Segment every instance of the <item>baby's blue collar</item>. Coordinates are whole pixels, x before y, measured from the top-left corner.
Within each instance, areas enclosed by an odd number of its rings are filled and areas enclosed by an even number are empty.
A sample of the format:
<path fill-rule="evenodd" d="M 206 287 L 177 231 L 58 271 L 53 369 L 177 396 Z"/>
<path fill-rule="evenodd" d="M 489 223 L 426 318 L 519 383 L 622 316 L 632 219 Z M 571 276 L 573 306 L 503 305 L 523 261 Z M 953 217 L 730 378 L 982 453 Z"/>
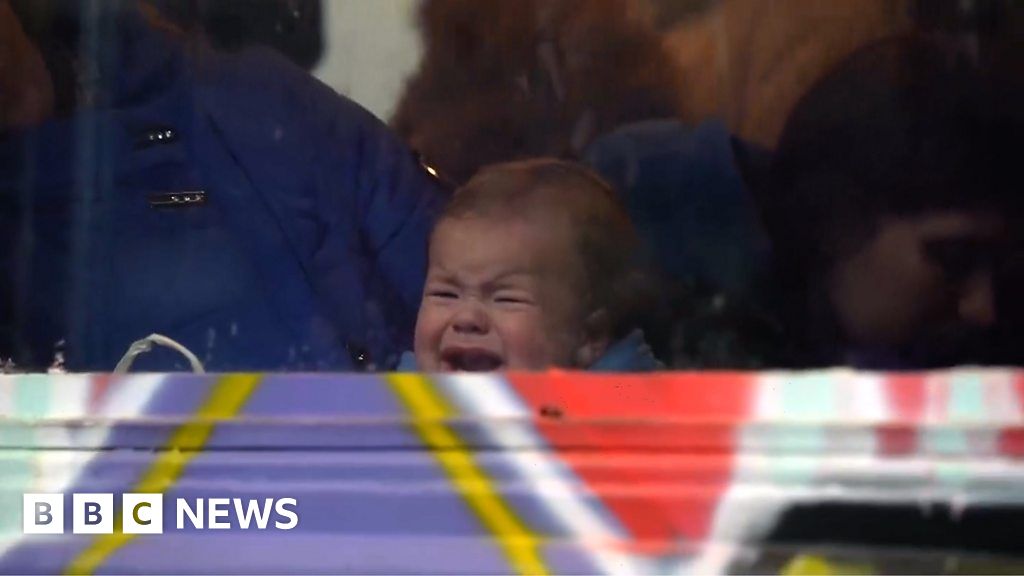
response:
<path fill-rule="evenodd" d="M 602 356 L 587 370 L 597 372 L 650 372 L 664 369 L 664 365 L 656 359 L 647 343 L 641 330 L 635 330 L 624 338 L 618 341 L 608 348 Z M 401 357 L 397 368 L 397 372 L 416 372 L 417 368 L 414 354 L 410 352 L 404 352 Z"/>

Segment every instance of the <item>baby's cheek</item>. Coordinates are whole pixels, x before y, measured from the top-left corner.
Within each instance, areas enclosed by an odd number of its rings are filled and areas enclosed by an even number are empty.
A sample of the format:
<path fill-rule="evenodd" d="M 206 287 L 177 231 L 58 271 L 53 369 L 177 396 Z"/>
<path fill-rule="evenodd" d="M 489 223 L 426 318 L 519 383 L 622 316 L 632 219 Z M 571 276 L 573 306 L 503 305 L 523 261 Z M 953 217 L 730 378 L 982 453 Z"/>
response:
<path fill-rule="evenodd" d="M 418 316 L 414 334 L 414 350 L 418 361 L 422 357 L 433 352 L 438 348 L 439 342 L 443 329 L 443 323 L 436 313 L 432 312 L 430 306 L 426 304 L 421 308 Z"/>
<path fill-rule="evenodd" d="M 551 363 L 551 341 L 546 332 L 544 323 L 538 315 L 525 314 L 520 316 L 508 319 L 503 324 L 501 337 L 509 368 L 515 370 L 535 370 L 547 368 Z"/>
<path fill-rule="evenodd" d="M 577 350 L 581 343 L 581 338 L 583 331 L 580 321 L 576 316 L 569 314 L 575 310 L 563 310 L 561 315 L 554 321 L 548 322 L 546 332 L 553 364 L 563 367 L 570 367 L 574 365 Z"/>

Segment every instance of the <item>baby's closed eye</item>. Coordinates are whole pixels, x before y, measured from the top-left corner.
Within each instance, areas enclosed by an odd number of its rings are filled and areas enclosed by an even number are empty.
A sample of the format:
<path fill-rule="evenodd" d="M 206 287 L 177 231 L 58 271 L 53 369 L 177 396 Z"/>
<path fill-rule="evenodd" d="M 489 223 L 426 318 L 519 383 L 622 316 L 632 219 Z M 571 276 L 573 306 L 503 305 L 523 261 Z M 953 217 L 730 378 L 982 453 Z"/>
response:
<path fill-rule="evenodd" d="M 534 303 L 534 300 L 530 294 L 511 292 L 499 292 L 494 295 L 494 301 L 499 304 L 520 305 L 529 305 Z"/>
<path fill-rule="evenodd" d="M 460 296 L 457 291 L 451 288 L 442 287 L 432 288 L 428 287 L 425 292 L 425 296 L 432 299 L 451 300 L 456 299 Z"/>

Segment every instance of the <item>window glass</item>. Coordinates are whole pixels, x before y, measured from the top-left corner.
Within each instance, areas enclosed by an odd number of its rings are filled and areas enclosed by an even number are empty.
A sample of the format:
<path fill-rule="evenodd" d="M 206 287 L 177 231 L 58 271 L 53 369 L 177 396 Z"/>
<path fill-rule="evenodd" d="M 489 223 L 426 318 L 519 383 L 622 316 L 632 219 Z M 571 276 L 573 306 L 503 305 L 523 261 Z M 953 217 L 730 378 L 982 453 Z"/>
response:
<path fill-rule="evenodd" d="M 528 0 L 484 2 L 453 0 L 0 0 L 0 364 L 6 372 L 217 371 L 529 371 L 553 368 L 622 372 L 685 369 L 807 368 L 839 365 L 886 370 L 1024 363 L 1024 238 L 1021 233 L 1022 51 L 1024 8 L 1010 0 L 780 0 Z"/>

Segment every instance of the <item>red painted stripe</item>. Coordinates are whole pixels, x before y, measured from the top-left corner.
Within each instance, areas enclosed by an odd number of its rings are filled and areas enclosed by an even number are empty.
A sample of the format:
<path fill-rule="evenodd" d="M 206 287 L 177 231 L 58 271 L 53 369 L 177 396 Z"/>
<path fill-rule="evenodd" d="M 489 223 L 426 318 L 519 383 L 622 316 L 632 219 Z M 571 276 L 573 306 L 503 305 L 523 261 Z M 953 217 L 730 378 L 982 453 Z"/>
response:
<path fill-rule="evenodd" d="M 1017 420 L 1020 426 L 1002 430 L 999 435 L 998 442 L 998 449 L 1000 454 L 1012 458 L 1024 458 L 1024 372 L 1014 372 L 1011 387 L 1016 400 Z"/>
<path fill-rule="evenodd" d="M 1018 417 L 1024 422 L 1024 372 L 1018 371 L 1013 373 L 1012 390 L 1016 398 L 1016 407 L 1018 411 Z"/>
<path fill-rule="evenodd" d="M 923 376 L 919 374 L 909 375 L 888 375 L 885 382 L 885 390 L 895 419 L 901 422 L 912 421 L 917 422 L 923 417 L 926 405 L 927 393 Z"/>
<path fill-rule="evenodd" d="M 884 388 L 891 413 L 890 423 L 877 428 L 880 454 L 895 456 L 911 454 L 917 449 L 917 425 L 923 417 L 926 408 L 927 394 L 924 379 L 921 375 L 888 375 L 884 384 Z"/>
<path fill-rule="evenodd" d="M 583 375 L 572 373 L 543 374 L 513 374 L 508 377 L 514 389 L 536 414 L 545 414 L 537 428 L 561 458 L 619 520 L 634 541 L 658 548 L 684 541 L 702 541 L 708 534 L 715 508 L 731 481 L 737 428 L 748 420 L 755 400 L 755 375 L 732 373 L 634 375 Z M 670 456 L 678 460 L 676 467 L 664 468 L 617 465 L 616 448 L 626 448 Z M 605 448 L 601 455 L 608 465 L 594 466 L 589 459 L 595 447 Z M 624 492 L 620 487 L 636 487 Z"/>
<path fill-rule="evenodd" d="M 1020 459 L 1024 458 L 1024 428 L 1018 427 L 1003 430 L 999 433 L 998 444 L 998 449 L 1000 454 L 1007 457 L 1016 458 Z"/>
<path fill-rule="evenodd" d="M 99 413 L 102 401 L 103 401 L 111 384 L 112 374 L 103 374 L 95 374 L 90 377 L 90 390 L 88 402 L 88 409 L 90 413 Z"/>

